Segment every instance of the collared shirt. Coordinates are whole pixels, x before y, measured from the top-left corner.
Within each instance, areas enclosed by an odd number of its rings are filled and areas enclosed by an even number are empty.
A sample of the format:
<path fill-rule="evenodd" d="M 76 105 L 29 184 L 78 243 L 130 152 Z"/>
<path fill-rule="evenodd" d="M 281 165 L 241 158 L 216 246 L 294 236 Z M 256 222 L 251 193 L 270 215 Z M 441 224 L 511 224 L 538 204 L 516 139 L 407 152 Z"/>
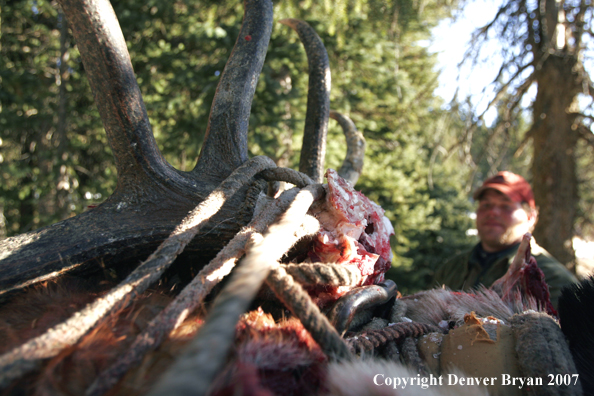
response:
<path fill-rule="evenodd" d="M 453 290 L 460 290 L 469 291 L 481 285 L 489 287 L 498 279 L 506 273 L 519 247 L 519 243 L 501 252 L 491 253 L 484 251 L 480 243 L 472 249 L 454 257 L 442 265 L 436 272 L 434 276 L 434 284 L 446 286 Z M 561 290 L 565 286 L 577 282 L 576 277 L 564 266 L 556 260 L 544 249 L 536 244 L 533 239 L 531 245 L 531 251 L 544 275 L 549 288 L 552 304 L 556 309 Z"/>

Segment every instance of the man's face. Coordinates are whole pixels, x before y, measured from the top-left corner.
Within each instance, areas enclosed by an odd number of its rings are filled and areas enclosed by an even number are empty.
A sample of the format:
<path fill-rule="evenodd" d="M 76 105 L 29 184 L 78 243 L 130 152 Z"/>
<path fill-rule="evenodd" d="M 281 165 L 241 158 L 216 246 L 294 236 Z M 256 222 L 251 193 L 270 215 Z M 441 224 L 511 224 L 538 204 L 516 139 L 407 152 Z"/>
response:
<path fill-rule="evenodd" d="M 480 199 L 476 214 L 476 221 L 478 234 L 484 249 L 489 252 L 495 252 L 503 250 L 520 241 L 523 234 L 530 231 L 535 221 L 535 216 L 527 213 L 519 202 L 514 202 L 507 196 L 495 190 L 489 189 L 484 192 Z"/>

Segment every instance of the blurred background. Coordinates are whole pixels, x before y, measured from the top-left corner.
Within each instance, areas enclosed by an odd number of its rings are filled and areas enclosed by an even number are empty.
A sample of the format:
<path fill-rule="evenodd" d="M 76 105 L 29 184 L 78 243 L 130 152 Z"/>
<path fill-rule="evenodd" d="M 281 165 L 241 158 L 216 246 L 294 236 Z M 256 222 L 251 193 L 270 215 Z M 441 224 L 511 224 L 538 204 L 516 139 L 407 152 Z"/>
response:
<path fill-rule="evenodd" d="M 594 229 L 594 146 L 592 102 L 592 3 L 588 0 L 508 0 L 504 2 L 476 0 L 351 0 L 297 1 L 274 2 L 275 19 L 300 18 L 314 26 L 328 49 L 332 73 L 331 108 L 351 117 L 368 142 L 363 173 L 356 187 L 382 206 L 395 228 L 393 267 L 390 272 L 404 295 L 429 286 L 436 265 L 476 243 L 471 193 L 487 176 L 506 169 L 520 174 L 533 184 L 541 217 L 535 233 L 538 242 L 572 270 L 583 276 L 592 273 Z M 75 43 L 56 1 L 14 0 L 0 3 L 0 239 L 33 230 L 72 216 L 105 200 L 116 187 L 115 166 Z M 191 170 L 197 161 L 215 89 L 240 28 L 244 8 L 240 1 L 157 0 L 119 0 L 113 4 L 125 37 L 156 139 L 165 158 L 180 170 Z M 252 108 L 249 139 L 250 155 L 268 155 L 279 165 L 297 168 L 307 100 L 307 58 L 295 32 L 276 22 Z M 337 122 L 330 120 L 326 167 L 338 169 L 345 153 L 345 139 Z"/>

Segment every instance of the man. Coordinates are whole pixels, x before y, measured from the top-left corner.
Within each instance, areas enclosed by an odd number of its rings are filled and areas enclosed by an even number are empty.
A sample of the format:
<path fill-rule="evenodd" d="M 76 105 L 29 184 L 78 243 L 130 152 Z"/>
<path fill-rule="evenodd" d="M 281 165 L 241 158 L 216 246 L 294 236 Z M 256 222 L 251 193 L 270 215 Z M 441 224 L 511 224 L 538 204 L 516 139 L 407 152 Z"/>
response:
<path fill-rule="evenodd" d="M 488 287 L 496 280 L 505 274 L 517 251 L 523 235 L 527 232 L 532 232 L 537 221 L 538 215 L 531 187 L 525 179 L 511 172 L 503 171 L 485 181 L 472 197 L 479 202 L 476 213 L 476 225 L 480 241 L 474 248 L 453 258 L 440 267 L 436 272 L 434 278 L 435 283 L 446 286 L 454 290 L 466 290 L 474 288 L 482 284 Z M 562 287 L 577 281 L 576 277 L 532 239 L 531 251 L 544 275 L 549 288 L 552 305 L 556 308 Z"/>

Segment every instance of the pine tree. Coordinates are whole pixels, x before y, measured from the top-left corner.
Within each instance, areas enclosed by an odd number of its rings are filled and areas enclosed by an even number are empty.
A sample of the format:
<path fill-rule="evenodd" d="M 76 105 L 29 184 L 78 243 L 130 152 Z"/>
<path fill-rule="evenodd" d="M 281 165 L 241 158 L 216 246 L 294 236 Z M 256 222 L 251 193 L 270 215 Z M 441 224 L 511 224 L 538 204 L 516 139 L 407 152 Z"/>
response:
<path fill-rule="evenodd" d="M 333 79 L 331 108 L 350 116 L 367 139 L 367 154 L 363 174 L 357 187 L 383 207 L 397 230 L 394 245 L 396 273 L 413 289 L 423 287 L 437 264 L 465 245 L 464 232 L 469 225 L 467 202 L 461 192 L 466 171 L 433 154 L 441 141 L 451 139 L 459 128 L 432 93 L 437 84 L 437 75 L 433 70 L 436 59 L 426 47 L 431 27 L 451 12 L 452 6 L 442 0 L 420 3 L 402 0 L 393 2 L 379 1 L 360 1 L 328 3 L 281 2 L 275 6 L 275 20 L 288 17 L 304 19 L 316 29 L 328 49 Z M 22 86 L 24 63 L 14 63 L 1 78 L 12 82 L 10 105 L 4 104 L 2 119 L 10 132 L 5 139 L 4 149 L 7 154 L 2 170 L 4 177 L 15 182 L 5 186 L 2 196 L 10 234 L 45 225 L 81 210 L 113 192 L 115 167 L 109 162 L 109 151 L 76 48 L 70 39 L 60 47 L 61 22 L 57 8 L 46 2 L 38 2 L 35 15 L 30 1 L 15 2 L 15 8 L 4 8 L 3 35 L 16 43 L 12 46 L 3 45 L 2 54 L 5 58 L 18 58 L 18 62 L 32 62 L 20 53 L 16 26 L 33 31 L 40 28 L 34 18 L 42 18 L 47 26 L 43 36 L 47 46 L 30 47 L 50 65 L 51 75 L 40 88 L 34 77 L 26 87 Z M 180 170 L 189 170 L 194 166 L 206 128 L 209 109 L 219 78 L 239 30 L 243 9 L 239 2 L 182 1 L 170 2 L 124 0 L 114 3 L 156 139 L 167 160 Z M 267 155 L 283 166 L 297 167 L 307 99 L 307 58 L 297 35 L 284 25 L 276 23 L 253 103 L 250 121 L 249 148 L 251 155 Z M 61 127 L 65 131 L 41 152 L 52 160 L 52 177 L 40 174 L 40 165 L 32 163 L 25 169 L 16 160 L 34 144 L 39 145 L 39 135 L 48 136 L 47 128 L 56 131 Z M 338 168 L 345 151 L 342 130 L 331 119 L 326 167 Z M 70 210 L 66 212 L 41 210 L 43 198 L 56 195 L 64 173 L 69 175 L 68 201 Z M 39 95 L 50 105 L 35 104 L 33 108 L 45 110 L 28 118 L 19 116 L 19 106 L 33 106 L 29 98 Z M 20 141 L 26 126 L 24 122 L 34 120 L 47 129 L 29 141 Z M 23 211 L 18 207 L 18 194 L 30 199 L 22 199 Z M 59 158 L 52 157 L 58 148 L 65 154 Z M 26 219 L 28 201 L 31 220 Z M 33 74 L 43 73 L 39 66 Z"/>
<path fill-rule="evenodd" d="M 586 146 L 592 145 L 591 117 L 579 110 L 579 94 L 593 97 L 590 77 L 584 66 L 584 57 L 589 47 L 593 8 L 589 2 L 540 0 L 536 2 L 510 0 L 503 3 L 492 21 L 475 32 L 467 54 L 469 59 L 478 60 L 486 42 L 495 36 L 501 45 L 499 73 L 493 83 L 498 91 L 491 104 L 499 109 L 499 121 L 490 132 L 489 141 L 519 139 L 511 136 L 526 129 L 513 127 L 522 121 L 523 110 L 521 103 L 531 87 L 536 86 L 536 96 L 532 106 L 532 118 L 530 126 L 517 146 L 520 151 L 530 142 L 532 155 L 530 170 L 536 203 L 540 210 L 539 219 L 534 234 L 539 243 L 560 261 L 572 269 L 576 260 L 571 241 L 575 234 L 586 232 L 592 222 L 587 202 L 592 202 L 592 187 L 586 181 L 591 159 Z M 586 199 L 580 203 L 580 195 Z"/>

